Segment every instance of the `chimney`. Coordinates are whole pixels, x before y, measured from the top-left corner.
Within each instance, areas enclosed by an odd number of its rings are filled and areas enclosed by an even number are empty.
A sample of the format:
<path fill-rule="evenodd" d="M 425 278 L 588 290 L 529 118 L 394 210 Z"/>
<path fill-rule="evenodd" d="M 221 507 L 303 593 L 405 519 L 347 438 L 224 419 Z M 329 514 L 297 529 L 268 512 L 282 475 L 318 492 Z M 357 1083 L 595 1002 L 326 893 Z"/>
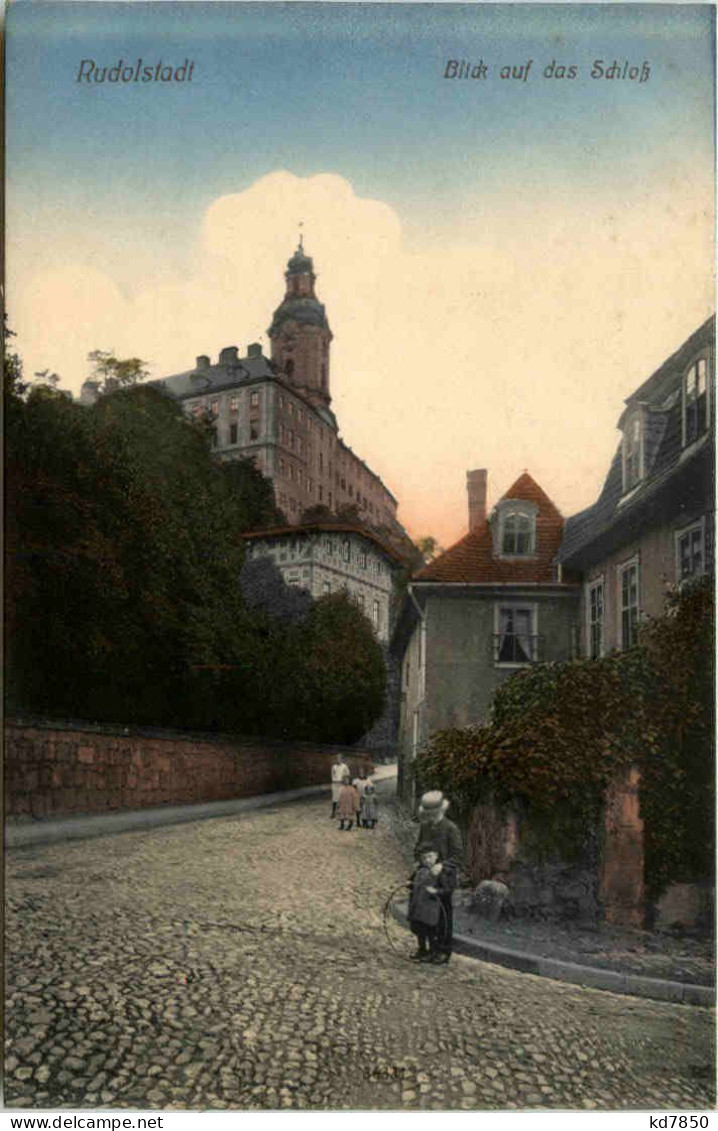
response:
<path fill-rule="evenodd" d="M 210 368 L 210 358 L 206 355 L 199 355 L 196 359 L 196 367 L 195 367 L 197 371 L 205 370 Z"/>
<path fill-rule="evenodd" d="M 487 469 L 467 471 L 467 485 L 469 520 L 469 533 L 482 526 L 486 518 Z"/>
<path fill-rule="evenodd" d="M 237 362 L 238 346 L 230 346 L 224 348 L 220 351 L 219 360 L 219 365 L 232 365 Z"/>
<path fill-rule="evenodd" d="M 252 358 L 261 357 L 262 355 L 262 345 L 259 343 L 253 343 L 248 346 L 248 357 Z"/>

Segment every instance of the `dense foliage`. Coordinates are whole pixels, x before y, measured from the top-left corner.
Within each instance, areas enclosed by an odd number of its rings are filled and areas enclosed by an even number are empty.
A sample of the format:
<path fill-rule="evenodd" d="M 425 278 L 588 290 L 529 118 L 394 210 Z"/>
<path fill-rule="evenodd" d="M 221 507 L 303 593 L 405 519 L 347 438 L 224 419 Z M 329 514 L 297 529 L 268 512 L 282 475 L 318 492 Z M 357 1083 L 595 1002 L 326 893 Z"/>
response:
<path fill-rule="evenodd" d="M 646 874 L 652 895 L 671 881 L 706 875 L 712 865 L 713 778 L 713 589 L 706 578 L 671 596 L 664 616 L 647 622 L 642 629 L 640 647 L 594 660 L 542 664 L 520 671 L 496 690 L 491 724 L 437 732 L 419 761 L 421 786 L 443 788 L 466 813 L 480 800 L 519 807 L 541 833 L 544 848 L 567 854 L 580 851 L 585 835 L 596 826 L 607 787 L 618 771 L 633 763 L 641 767 L 641 811 L 646 827 Z"/>
<path fill-rule="evenodd" d="M 19 358 L 6 356 L 6 490 L 7 709 L 13 713 L 283 735 L 336 741 L 357 740 L 381 709 L 383 686 L 381 650 L 364 615 L 346 599 L 314 602 L 305 595 L 302 616 L 285 618 L 281 609 L 297 603 L 280 578 L 273 581 L 277 606 L 255 607 L 243 597 L 240 578 L 244 563 L 243 531 L 279 521 L 270 485 L 249 462 L 220 462 L 212 456 L 207 430 L 194 424 L 173 401 L 152 387 L 130 384 L 85 408 L 46 384 L 29 389 L 22 384 Z M 291 696 L 279 690 L 286 681 L 293 689 Z"/>

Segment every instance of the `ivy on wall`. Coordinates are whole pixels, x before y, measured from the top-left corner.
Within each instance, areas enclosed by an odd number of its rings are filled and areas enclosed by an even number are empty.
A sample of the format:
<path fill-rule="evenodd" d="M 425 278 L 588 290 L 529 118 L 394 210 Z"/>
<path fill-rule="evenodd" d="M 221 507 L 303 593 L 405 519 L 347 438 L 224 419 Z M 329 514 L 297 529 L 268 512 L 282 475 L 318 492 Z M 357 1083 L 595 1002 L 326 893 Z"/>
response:
<path fill-rule="evenodd" d="M 712 863 L 713 771 L 712 747 L 713 593 L 707 578 L 669 596 L 664 616 L 644 623 L 637 648 L 598 659 L 544 664 L 521 670 L 496 690 L 490 724 L 437 732 L 419 759 L 418 772 L 422 788 L 441 788 L 451 796 L 455 807 L 466 815 L 479 801 L 516 807 L 529 818 L 532 832 L 547 852 L 578 854 L 588 833 L 597 828 L 607 786 L 621 769 L 634 762 L 641 768 L 641 811 L 646 827 L 646 876 L 649 893 L 654 899 L 669 881 L 706 876 Z"/>

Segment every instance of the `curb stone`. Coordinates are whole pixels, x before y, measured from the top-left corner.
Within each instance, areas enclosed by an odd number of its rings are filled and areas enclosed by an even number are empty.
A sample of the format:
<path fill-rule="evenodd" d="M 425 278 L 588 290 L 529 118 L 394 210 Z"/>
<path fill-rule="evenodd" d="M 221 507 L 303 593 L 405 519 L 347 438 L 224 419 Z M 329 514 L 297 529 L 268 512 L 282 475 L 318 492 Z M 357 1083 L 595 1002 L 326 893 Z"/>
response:
<path fill-rule="evenodd" d="M 160 806 L 103 814 L 81 815 L 18 823 L 5 822 L 5 848 L 12 849 L 71 840 L 84 839 L 226 816 L 231 816 L 258 809 L 329 794 L 331 787 L 328 783 L 244 798 L 176 806 Z M 373 776 L 376 782 L 396 776 L 396 765 L 379 766 Z"/>
<path fill-rule="evenodd" d="M 454 951 L 467 957 L 515 969 L 519 971 L 616 993 L 711 1008 L 716 1004 L 716 991 L 713 987 L 630 974 L 553 959 L 533 955 L 529 953 L 479 941 L 460 934 L 454 934 Z M 400 924 L 407 925 L 407 903 L 392 904 L 392 914 Z"/>

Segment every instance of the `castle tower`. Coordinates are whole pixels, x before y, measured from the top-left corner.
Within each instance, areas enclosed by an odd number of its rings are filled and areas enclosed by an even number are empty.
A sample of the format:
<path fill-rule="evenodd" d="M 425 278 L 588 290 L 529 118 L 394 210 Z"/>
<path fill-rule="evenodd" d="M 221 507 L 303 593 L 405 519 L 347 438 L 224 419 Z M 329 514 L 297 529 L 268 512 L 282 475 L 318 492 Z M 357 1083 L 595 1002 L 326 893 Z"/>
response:
<path fill-rule="evenodd" d="M 300 238 L 299 246 L 289 261 L 285 272 L 286 290 L 284 299 L 275 312 L 268 333 L 271 343 L 271 358 L 277 369 L 312 405 L 328 407 L 331 401 L 329 390 L 329 356 L 332 337 L 324 307 L 317 299 L 314 288 L 316 279 L 311 258 L 306 255 Z"/>

